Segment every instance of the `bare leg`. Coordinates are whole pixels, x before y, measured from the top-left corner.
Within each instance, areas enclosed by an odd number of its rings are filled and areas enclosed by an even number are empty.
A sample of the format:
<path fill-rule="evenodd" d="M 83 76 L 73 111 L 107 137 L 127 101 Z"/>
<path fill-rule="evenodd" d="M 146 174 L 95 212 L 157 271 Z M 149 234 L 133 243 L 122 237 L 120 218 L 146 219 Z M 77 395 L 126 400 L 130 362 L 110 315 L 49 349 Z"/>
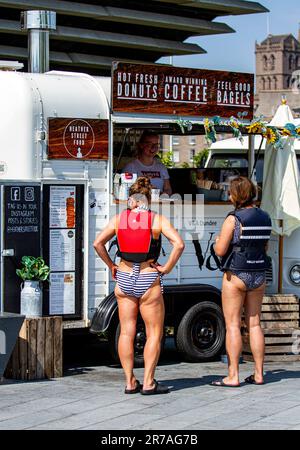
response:
<path fill-rule="evenodd" d="M 239 383 L 239 361 L 242 350 L 241 321 L 241 317 L 242 309 L 246 293 L 246 288 L 244 283 L 235 276 L 228 273 L 226 273 L 223 278 L 222 295 L 222 303 L 226 326 L 226 347 L 228 358 L 228 364 L 229 376 L 223 380 L 225 384 L 238 385 Z"/>
<path fill-rule="evenodd" d="M 265 349 L 265 343 L 264 334 L 261 327 L 260 318 L 263 298 L 265 290 L 265 284 L 262 287 L 256 290 L 251 291 L 247 292 L 245 303 L 245 316 L 246 324 L 248 328 L 250 335 L 250 345 L 253 356 L 255 363 L 255 380 L 258 384 L 263 382 L 263 369 Z"/>
<path fill-rule="evenodd" d="M 125 373 L 126 381 L 126 389 L 135 389 L 136 385 L 136 379 L 133 372 L 134 362 L 134 341 L 136 333 L 136 325 L 138 313 L 138 299 L 124 295 L 117 285 L 115 289 L 115 293 L 117 298 L 119 315 L 121 330 L 118 345 L 118 351 L 122 367 Z"/>
<path fill-rule="evenodd" d="M 163 298 L 161 292 L 161 288 L 158 279 L 153 286 L 140 298 L 140 312 L 145 323 L 147 339 L 144 351 L 144 358 L 145 364 L 143 388 L 145 390 L 152 389 L 154 386 L 154 375 L 157 363 L 159 358 L 161 346 L 161 340 L 163 335 L 164 317 L 165 310 Z"/>

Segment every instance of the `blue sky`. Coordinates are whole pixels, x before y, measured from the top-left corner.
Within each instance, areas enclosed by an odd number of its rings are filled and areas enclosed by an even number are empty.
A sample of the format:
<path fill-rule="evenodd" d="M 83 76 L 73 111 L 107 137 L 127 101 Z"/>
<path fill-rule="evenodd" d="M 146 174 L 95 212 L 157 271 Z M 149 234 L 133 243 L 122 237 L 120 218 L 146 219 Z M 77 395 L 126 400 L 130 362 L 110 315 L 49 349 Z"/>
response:
<path fill-rule="evenodd" d="M 293 33 L 297 38 L 300 19 L 300 4 L 299 0 L 258 0 L 262 4 L 270 10 L 270 14 L 257 14 L 242 16 L 230 16 L 217 18 L 215 21 L 224 22 L 231 26 L 237 32 L 232 34 L 212 36 L 196 37 L 190 38 L 187 42 L 197 43 L 207 51 L 207 55 L 182 56 L 173 58 L 173 64 L 177 66 L 246 72 L 255 72 L 255 57 L 254 52 L 256 39 L 259 43 L 268 35 L 268 17 L 269 15 L 270 31 L 271 34 L 284 34 Z M 165 58 L 160 61 L 168 63 L 170 58 Z"/>

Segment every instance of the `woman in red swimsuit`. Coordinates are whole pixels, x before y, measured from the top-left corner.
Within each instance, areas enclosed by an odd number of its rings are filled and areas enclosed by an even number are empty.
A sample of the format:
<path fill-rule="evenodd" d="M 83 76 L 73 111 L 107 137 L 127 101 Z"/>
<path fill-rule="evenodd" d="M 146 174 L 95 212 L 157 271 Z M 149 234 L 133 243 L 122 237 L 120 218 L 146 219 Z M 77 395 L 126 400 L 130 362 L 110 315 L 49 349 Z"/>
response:
<path fill-rule="evenodd" d="M 179 234 L 164 216 L 152 213 L 149 208 L 151 197 L 151 188 L 150 179 L 141 176 L 130 189 L 129 209 L 114 217 L 96 239 L 94 245 L 96 251 L 110 269 L 113 277 L 117 282 L 115 293 L 118 303 L 118 307 L 121 330 L 118 346 L 119 357 L 126 376 L 126 394 L 142 393 L 143 395 L 164 394 L 170 392 L 167 387 L 156 382 L 154 375 L 159 356 L 164 324 L 164 303 L 162 293 L 162 276 L 171 272 L 184 250 L 184 244 Z M 144 352 L 145 369 L 143 387 L 136 379 L 133 372 L 134 362 L 134 341 L 136 333 L 136 324 L 139 311 L 145 323 L 147 339 Z M 163 267 L 156 262 L 159 255 L 161 234 L 165 236 L 173 247 L 167 262 Z M 119 266 L 114 265 L 104 245 L 116 235 L 117 237 L 121 261 Z M 139 227 L 138 223 L 143 223 L 143 227 Z"/>

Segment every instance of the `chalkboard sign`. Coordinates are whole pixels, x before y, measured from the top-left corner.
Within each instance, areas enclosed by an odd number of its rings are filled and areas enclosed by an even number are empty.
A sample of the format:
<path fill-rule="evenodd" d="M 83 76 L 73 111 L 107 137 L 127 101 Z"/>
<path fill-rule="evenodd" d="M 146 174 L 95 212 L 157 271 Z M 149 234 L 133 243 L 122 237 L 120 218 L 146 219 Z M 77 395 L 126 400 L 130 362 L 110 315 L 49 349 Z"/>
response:
<path fill-rule="evenodd" d="M 20 267 L 21 260 L 24 255 L 33 256 L 41 256 L 41 229 L 40 225 L 41 217 L 41 188 L 39 184 L 23 184 L 18 183 L 4 186 L 3 198 L 4 218 L 3 242 L 4 246 L 3 250 L 8 249 L 14 251 L 14 255 L 4 257 L 4 308 L 5 312 L 20 313 L 20 285 L 22 281 L 16 274 L 16 269 Z"/>

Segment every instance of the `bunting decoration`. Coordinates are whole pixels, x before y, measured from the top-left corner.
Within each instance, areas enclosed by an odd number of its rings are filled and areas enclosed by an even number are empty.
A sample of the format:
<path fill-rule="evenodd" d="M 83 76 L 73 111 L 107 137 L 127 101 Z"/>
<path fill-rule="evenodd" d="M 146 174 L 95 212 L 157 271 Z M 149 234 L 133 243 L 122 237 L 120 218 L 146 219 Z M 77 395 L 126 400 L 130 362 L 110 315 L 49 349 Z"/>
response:
<path fill-rule="evenodd" d="M 286 137 L 290 137 L 300 139 L 300 126 L 296 126 L 292 123 L 288 123 L 282 128 L 269 125 L 264 121 L 262 117 L 256 118 L 247 126 L 238 119 L 232 116 L 229 120 L 223 120 L 218 115 L 210 119 L 205 118 L 203 123 L 200 124 L 204 126 L 206 139 L 209 146 L 210 144 L 217 142 L 217 137 L 216 126 L 223 127 L 227 127 L 231 128 L 233 136 L 238 139 L 243 143 L 243 136 L 242 131 L 246 128 L 248 135 L 261 135 L 266 139 L 268 144 L 273 144 L 275 149 L 283 149 L 283 139 Z M 187 131 L 192 131 L 193 123 L 189 121 L 178 120 L 177 122 L 183 134 Z"/>

